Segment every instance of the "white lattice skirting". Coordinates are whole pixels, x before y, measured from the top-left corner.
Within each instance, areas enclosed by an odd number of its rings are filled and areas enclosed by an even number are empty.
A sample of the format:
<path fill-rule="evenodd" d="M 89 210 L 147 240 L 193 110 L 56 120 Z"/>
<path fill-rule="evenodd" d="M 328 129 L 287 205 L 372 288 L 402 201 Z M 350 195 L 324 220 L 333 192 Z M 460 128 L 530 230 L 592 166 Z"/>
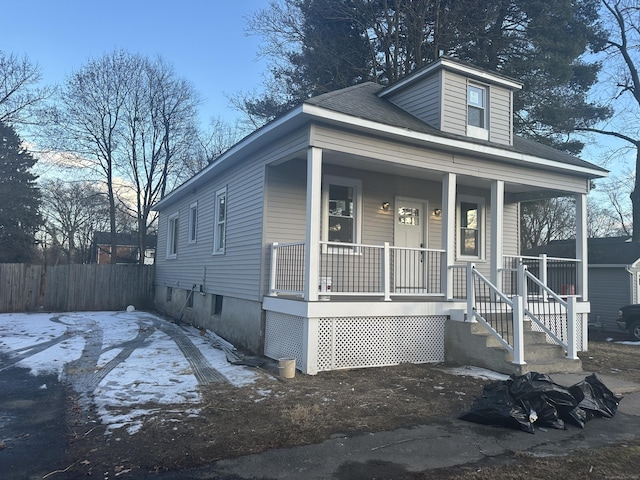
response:
<path fill-rule="evenodd" d="M 444 361 L 444 341 L 446 316 L 343 317 L 311 319 L 293 315 L 267 311 L 266 316 L 265 347 L 265 355 L 275 359 L 287 357 L 296 358 L 296 367 L 304 373 L 313 374 L 322 371 L 350 368 L 356 368 L 395 365 L 402 363 L 435 363 Z"/>

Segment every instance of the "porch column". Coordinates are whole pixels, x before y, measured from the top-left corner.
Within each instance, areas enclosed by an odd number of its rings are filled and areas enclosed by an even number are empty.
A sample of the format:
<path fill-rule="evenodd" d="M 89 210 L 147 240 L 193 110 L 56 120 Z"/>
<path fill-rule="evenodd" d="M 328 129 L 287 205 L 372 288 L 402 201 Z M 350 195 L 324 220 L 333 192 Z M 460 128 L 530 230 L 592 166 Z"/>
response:
<path fill-rule="evenodd" d="M 456 189 L 457 175 L 453 173 L 447 173 L 443 175 L 442 184 L 442 247 L 445 251 L 441 267 L 441 273 L 442 291 L 446 299 L 453 299 L 453 271 L 448 267 L 453 265 L 455 261 L 455 232 L 456 198 Z"/>
<path fill-rule="evenodd" d="M 579 260 L 577 273 L 576 286 L 576 294 L 581 295 L 584 302 L 588 301 L 588 270 L 587 247 L 587 205 L 586 194 L 575 194 L 576 214 L 576 259 Z"/>
<path fill-rule="evenodd" d="M 307 163 L 306 230 L 305 255 L 306 260 L 305 267 L 305 288 L 304 297 L 305 301 L 318 301 L 319 263 L 319 250 L 321 211 L 321 188 L 322 166 L 322 149 L 315 147 L 310 147 L 307 152 Z"/>
<path fill-rule="evenodd" d="M 504 181 L 497 180 L 492 182 L 491 187 L 491 237 L 490 260 L 490 281 L 501 291 L 502 289 L 502 278 L 501 271 L 503 267 L 503 239 L 504 217 Z"/>

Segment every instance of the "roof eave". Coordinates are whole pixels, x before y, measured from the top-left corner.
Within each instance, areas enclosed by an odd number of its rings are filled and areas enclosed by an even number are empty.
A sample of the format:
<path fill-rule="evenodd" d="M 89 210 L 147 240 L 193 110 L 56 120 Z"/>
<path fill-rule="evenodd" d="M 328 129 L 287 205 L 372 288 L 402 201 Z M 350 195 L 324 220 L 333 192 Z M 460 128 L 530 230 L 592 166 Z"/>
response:
<path fill-rule="evenodd" d="M 285 114 L 253 132 L 221 155 L 206 167 L 156 203 L 152 209 L 159 210 L 172 203 L 183 194 L 201 183 L 203 178 L 209 177 L 211 170 L 216 170 L 227 164 L 237 155 L 250 145 L 273 132 L 302 114 L 302 104 Z"/>
<path fill-rule="evenodd" d="M 402 137 L 434 145 L 444 149 L 460 151 L 472 155 L 482 154 L 494 158 L 512 161 L 517 161 L 540 167 L 546 167 L 578 173 L 590 178 L 604 178 L 608 177 L 608 172 L 600 169 L 593 169 L 582 166 L 571 165 L 541 157 L 515 152 L 497 147 L 464 141 L 396 127 L 326 109 L 315 105 L 303 104 L 303 112 L 314 118 L 360 128 L 390 136 Z"/>

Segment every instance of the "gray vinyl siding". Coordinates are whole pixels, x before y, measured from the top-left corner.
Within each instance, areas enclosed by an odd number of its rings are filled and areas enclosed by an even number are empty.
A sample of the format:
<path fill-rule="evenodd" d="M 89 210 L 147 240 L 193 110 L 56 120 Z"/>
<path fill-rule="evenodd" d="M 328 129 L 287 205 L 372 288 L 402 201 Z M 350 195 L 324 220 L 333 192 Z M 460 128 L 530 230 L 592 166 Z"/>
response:
<path fill-rule="evenodd" d="M 193 284 L 204 285 L 205 292 L 234 296 L 247 299 L 255 299 L 259 286 L 260 246 L 262 220 L 263 166 L 245 164 L 220 177 L 203 189 L 181 200 L 179 204 L 166 210 L 169 214 L 179 208 L 179 237 L 177 258 L 170 260 L 161 255 L 156 265 L 156 283 L 182 289 L 190 289 Z M 227 191 L 226 203 L 227 209 L 225 231 L 225 253 L 213 255 L 215 192 L 226 187 Z M 187 243 L 189 205 L 197 200 L 198 204 L 197 242 L 192 244 Z M 163 232 L 159 239 L 159 248 L 166 250 L 166 219 L 163 211 L 159 227 Z"/>
<path fill-rule="evenodd" d="M 467 89 L 468 79 L 460 75 L 444 71 L 443 103 L 441 130 L 447 132 L 466 136 L 467 122 Z M 510 90 L 494 85 L 486 86 L 488 91 L 489 134 L 491 142 L 506 145 L 512 145 L 512 94 Z"/>
<path fill-rule="evenodd" d="M 323 165 L 323 174 L 360 180 L 362 184 L 362 199 L 363 205 L 361 223 L 362 233 L 361 242 L 368 245 L 381 245 L 385 242 L 394 243 L 395 199 L 398 195 L 427 201 L 427 248 L 441 249 L 441 220 L 429 215 L 433 208 L 441 208 L 441 183 L 426 181 L 408 177 L 388 175 L 331 165 Z M 292 160 L 282 165 L 268 168 L 267 206 L 265 237 L 264 285 L 263 292 L 267 294 L 271 243 L 285 243 L 305 240 L 306 204 L 306 163 L 301 160 Z M 388 200 L 391 204 L 390 210 L 386 212 L 381 209 L 381 203 Z"/>
<path fill-rule="evenodd" d="M 268 247 L 274 242 L 285 243 L 304 241 L 306 234 L 306 159 L 296 159 L 267 169 L 267 188 L 265 222 L 265 242 Z"/>
<path fill-rule="evenodd" d="M 435 73 L 422 81 L 405 89 L 387 98 L 394 104 L 424 121 L 426 123 L 436 128 L 440 129 L 441 125 L 441 88 L 442 78 L 440 73 Z"/>
<path fill-rule="evenodd" d="M 618 330 L 615 321 L 617 317 L 617 313 L 620 307 L 628 304 L 633 303 L 631 296 L 632 280 L 632 275 L 627 271 L 625 266 L 613 266 L 611 267 L 593 267 L 589 268 L 589 300 L 591 303 L 591 312 L 588 319 L 590 323 L 602 326 L 607 329 L 611 329 Z"/>
<path fill-rule="evenodd" d="M 512 120 L 513 116 L 512 107 L 512 91 L 492 85 L 489 90 L 490 94 L 489 115 L 489 119 L 490 141 L 496 143 L 506 145 L 511 145 L 513 140 L 512 137 Z"/>
<path fill-rule="evenodd" d="M 504 208 L 503 227 L 503 254 L 505 255 L 516 256 L 520 254 L 520 242 L 519 235 L 520 229 L 519 208 L 519 204 L 513 203 L 505 203 Z"/>
<path fill-rule="evenodd" d="M 362 231 L 361 242 L 367 245 L 381 245 L 385 242 L 394 243 L 396 197 L 404 197 L 426 201 L 427 234 L 426 247 L 434 249 L 442 249 L 442 219 L 432 215 L 433 208 L 442 208 L 442 182 L 425 180 L 399 175 L 388 175 L 362 170 L 342 167 L 335 165 L 323 164 L 323 174 L 360 180 L 362 184 L 362 199 L 363 205 L 361 223 Z M 267 178 L 267 206 L 265 233 L 265 251 L 263 287 L 263 295 L 268 292 L 270 249 L 273 242 L 286 243 L 305 240 L 306 207 L 306 164 L 304 160 L 298 159 L 268 169 Z M 505 204 L 504 209 L 504 253 L 514 255 L 518 253 L 518 204 Z M 491 222 L 490 191 L 468 188 L 462 188 L 460 194 L 482 197 L 485 202 L 485 228 L 484 233 L 485 257 L 477 266 L 484 274 L 489 275 L 489 255 L 491 244 L 490 234 Z M 386 201 L 391 202 L 391 208 L 386 212 L 381 209 L 381 204 Z"/>
<path fill-rule="evenodd" d="M 325 155 L 330 155 L 330 150 L 338 151 L 392 163 L 400 167 L 414 167 L 441 172 L 449 172 L 478 178 L 502 180 L 508 183 L 527 185 L 536 188 L 551 189 L 576 193 L 587 193 L 588 182 L 583 178 L 542 170 L 524 167 L 515 163 L 499 163 L 458 154 L 430 151 L 407 144 L 400 144 L 387 140 L 316 126 L 314 130 L 313 145 L 325 149 Z"/>
<path fill-rule="evenodd" d="M 265 165 L 295 150 L 304 149 L 308 141 L 308 132 L 303 130 L 282 140 L 264 151 L 234 162 L 223 172 L 215 176 L 204 186 L 185 194 L 174 204 L 166 206 L 159 214 L 158 257 L 156 261 L 156 284 L 189 290 L 193 284 L 203 285 L 204 292 L 250 300 L 260 299 L 263 244 Z M 224 254 L 213 254 L 215 192 L 226 187 L 227 196 L 227 210 Z M 167 216 L 176 211 L 180 211 L 178 255 L 176 259 L 167 259 L 164 253 L 166 249 Z M 188 213 L 190 204 L 198 200 L 198 219 L 197 242 L 192 244 L 187 243 Z"/>
<path fill-rule="evenodd" d="M 443 108 L 441 128 L 442 131 L 460 135 L 466 135 L 467 109 L 467 78 L 447 71 L 443 71 Z"/>

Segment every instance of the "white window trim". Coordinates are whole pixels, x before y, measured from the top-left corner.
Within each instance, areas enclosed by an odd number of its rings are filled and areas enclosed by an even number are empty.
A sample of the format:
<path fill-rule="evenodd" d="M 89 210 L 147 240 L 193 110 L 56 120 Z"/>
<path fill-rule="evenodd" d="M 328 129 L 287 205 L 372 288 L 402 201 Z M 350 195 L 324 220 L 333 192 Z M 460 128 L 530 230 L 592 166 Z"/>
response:
<path fill-rule="evenodd" d="M 484 122 L 485 128 L 477 127 L 469 124 L 469 121 L 467 117 L 466 128 L 467 136 L 484 140 L 489 140 L 489 106 L 490 104 L 489 99 L 490 91 L 489 86 L 471 82 L 467 83 L 465 102 L 466 108 L 466 116 L 468 117 L 469 105 L 469 86 L 484 90 Z"/>
<path fill-rule="evenodd" d="M 226 245 L 226 227 L 228 216 L 228 205 L 227 190 L 226 186 L 215 192 L 214 202 L 215 202 L 214 208 L 213 243 L 213 248 L 212 255 L 222 255 L 225 253 Z M 225 214 L 222 222 L 218 221 L 219 215 L 219 199 L 221 196 L 225 196 Z M 219 229 L 223 229 L 223 246 L 218 245 Z"/>
<path fill-rule="evenodd" d="M 338 185 L 354 188 L 354 236 L 353 243 L 357 244 L 361 244 L 362 220 L 362 181 L 358 179 L 329 175 L 323 175 L 322 202 L 322 241 L 328 241 L 329 213 L 329 185 Z M 329 249 L 323 248 L 323 251 L 328 253 L 337 252 L 344 253 L 344 248 L 333 246 Z M 353 253 L 357 253 L 357 249 L 353 249 Z"/>
<path fill-rule="evenodd" d="M 175 229 L 174 222 L 179 220 L 179 211 L 177 211 L 172 214 L 168 216 L 167 225 L 167 235 L 166 254 L 166 258 L 169 259 L 177 258 L 177 252 L 179 236 L 179 230 L 177 233 Z M 172 251 L 174 244 L 175 246 L 175 252 Z M 178 231 L 179 229 L 179 222 L 178 223 Z"/>
<path fill-rule="evenodd" d="M 195 202 L 190 205 L 189 212 L 189 221 L 188 230 L 189 234 L 188 243 L 193 244 L 197 242 L 197 238 L 198 204 L 199 203 Z"/>
<path fill-rule="evenodd" d="M 456 255 L 458 260 L 483 260 L 486 258 L 485 253 L 486 221 L 486 203 L 483 197 L 464 195 L 459 195 L 456 202 Z M 478 252 L 478 256 L 462 255 L 460 250 L 461 217 L 461 202 L 478 204 Z"/>

